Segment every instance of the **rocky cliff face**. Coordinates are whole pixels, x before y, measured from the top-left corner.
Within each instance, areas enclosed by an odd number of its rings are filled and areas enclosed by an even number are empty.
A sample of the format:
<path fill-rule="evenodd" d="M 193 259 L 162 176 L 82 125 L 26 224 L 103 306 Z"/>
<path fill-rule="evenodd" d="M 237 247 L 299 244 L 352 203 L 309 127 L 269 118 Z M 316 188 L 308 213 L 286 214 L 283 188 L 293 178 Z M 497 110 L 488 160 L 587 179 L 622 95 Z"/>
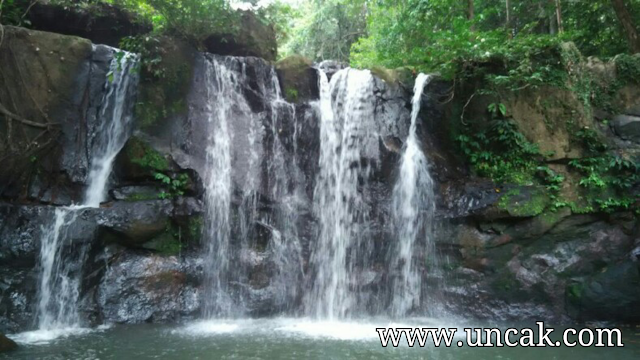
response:
<path fill-rule="evenodd" d="M 438 269 L 424 268 L 429 295 L 446 311 L 487 319 L 577 321 L 600 320 L 640 322 L 639 232 L 637 214 L 617 209 L 610 213 L 561 206 L 556 209 L 545 185 L 499 183 L 474 176 L 452 136 L 460 122 L 460 108 L 486 121 L 489 98 L 477 97 L 473 102 L 461 95 L 451 100 L 451 84 L 435 80 L 427 88 L 419 130 L 438 185 Z M 171 322 L 198 316 L 202 308 L 204 196 L 209 125 L 207 116 L 206 65 L 213 55 L 199 53 L 175 39 L 164 39 L 166 65 L 177 75 L 163 80 L 141 80 L 135 133 L 118 156 L 109 188 L 109 199 L 99 208 L 81 210 L 71 232 L 69 251 L 74 251 L 73 244 L 90 243 L 81 286 L 81 315 L 88 324 L 113 323 Z M 43 224 L 53 217 L 54 207 L 78 201 L 86 176 L 91 136 L 112 51 L 79 38 L 6 27 L 0 55 L 0 75 L 5 85 L 0 90 L 0 148 L 1 182 L 0 234 L 0 331 L 13 332 L 33 327 L 37 272 L 36 261 Z M 290 198 L 274 196 L 270 174 L 274 161 L 274 143 L 283 144 L 278 156 L 300 169 L 306 203 L 300 204 L 295 221 L 301 243 L 302 272 L 308 271 L 310 253 L 318 227 L 310 205 L 317 173 L 320 143 L 317 101 L 319 92 L 317 73 L 308 61 L 299 58 L 282 61 L 276 67 L 282 95 L 288 100 L 291 111 L 274 122 L 272 100 L 265 96 L 263 75 L 272 73 L 272 65 L 262 59 L 249 57 L 236 62 L 250 81 L 238 85 L 256 123 L 239 117 L 232 122 L 234 183 L 242 190 L 252 161 L 257 161 L 258 177 L 264 180 L 255 200 L 257 220 L 289 205 Z M 572 182 L 561 190 L 578 201 L 580 179 L 570 174 L 569 161 L 587 157 L 584 148 L 571 140 L 572 128 L 565 127 L 564 115 L 573 114 L 579 126 L 597 129 L 618 149 L 635 162 L 638 148 L 633 130 L 637 106 L 637 84 L 629 83 L 612 94 L 610 114 L 588 109 L 567 89 L 526 89 L 504 97 L 510 117 L 528 140 L 555 154 L 545 160 Z M 404 75 L 378 70 L 375 85 L 377 117 L 392 125 L 380 131 L 371 196 L 372 222 L 383 225 L 388 217 L 388 203 L 402 144 L 407 135 L 411 92 Z M 282 302 L 273 249 L 282 230 L 262 221 L 248 221 L 252 244 L 233 261 L 246 269 L 235 289 L 245 295 L 248 316 L 294 313 L 301 305 L 299 293 Z M 382 269 L 389 235 L 382 226 L 370 230 L 377 261 L 362 277 L 366 294 L 374 294 L 387 276 Z M 234 216 L 240 217 L 244 198 L 241 190 L 232 196 Z M 255 142 L 248 141 L 247 131 L 254 126 L 262 131 Z M 456 93 L 469 95 L 477 84 L 467 84 Z M 174 102 L 171 111 L 154 111 Z M 605 124 L 596 120 L 603 116 L 612 121 Z"/>
<path fill-rule="evenodd" d="M 571 65 L 574 72 L 563 86 L 545 86 L 483 95 L 477 91 L 487 85 L 472 81 L 456 87 L 456 98 L 448 105 L 448 118 L 435 125 L 427 121 L 427 136 L 437 136 L 429 148 L 440 185 L 442 225 L 439 234 L 439 248 L 446 264 L 444 278 L 432 279 L 444 293 L 440 294 L 449 311 L 487 319 L 521 320 L 547 319 L 558 322 L 605 320 L 632 323 L 638 321 L 638 290 L 640 230 L 637 211 L 639 195 L 638 171 L 640 146 L 633 139 L 633 130 L 620 125 L 634 123 L 630 116 L 640 100 L 634 93 L 639 88 L 636 79 L 629 75 L 627 63 L 639 59 L 619 57 L 605 64 L 595 59 L 582 59 L 570 43 L 562 48 L 575 54 Z M 534 177 L 520 176 L 521 167 L 515 166 L 506 177 L 516 181 L 496 182 L 470 175 L 465 168 L 452 167 L 456 158 L 464 158 L 465 145 L 459 142 L 469 138 L 483 140 L 470 133 L 491 135 L 492 126 L 505 121 L 515 124 L 523 136 L 522 141 L 534 144 L 540 151 L 533 160 L 524 156 L 515 161 L 531 161 Z M 486 167 L 496 155 L 496 149 L 480 146 L 478 152 L 466 155 L 487 156 L 473 163 L 477 172 L 497 174 Z M 606 170 L 616 163 L 627 163 L 629 171 Z M 442 171 L 437 159 L 447 155 L 448 173 Z M 492 115 L 491 104 L 495 106 L 504 105 L 505 114 Z M 617 181 L 629 182 L 621 187 L 616 186 Z M 596 176 L 603 179 L 596 184 L 592 183 Z M 511 162 L 507 156 L 497 157 Z M 547 180 L 536 180 L 540 175 Z"/>

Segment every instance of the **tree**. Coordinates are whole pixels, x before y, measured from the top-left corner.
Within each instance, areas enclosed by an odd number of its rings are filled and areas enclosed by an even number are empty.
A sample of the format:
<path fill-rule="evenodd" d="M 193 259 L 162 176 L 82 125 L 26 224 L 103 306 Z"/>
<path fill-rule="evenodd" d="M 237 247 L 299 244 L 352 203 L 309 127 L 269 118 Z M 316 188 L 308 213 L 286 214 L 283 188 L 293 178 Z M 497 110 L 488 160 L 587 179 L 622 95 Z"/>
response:
<path fill-rule="evenodd" d="M 616 15 L 620 22 L 622 26 L 629 45 L 630 50 L 634 53 L 640 52 L 640 39 L 638 33 L 631 15 L 626 5 L 625 4 L 624 0 L 611 0 L 612 5 L 615 11 Z"/>
<path fill-rule="evenodd" d="M 366 0 L 315 0 L 304 3 L 300 13 L 306 14 L 297 20 L 292 31 L 292 35 L 282 49 L 284 54 L 300 54 L 315 60 L 323 60 L 327 59 L 343 61 L 349 61 L 351 45 L 366 33 L 367 23 L 366 24 L 367 13 Z"/>
<path fill-rule="evenodd" d="M 556 20 L 559 34 L 560 33 L 562 33 L 564 29 L 563 28 L 562 15 L 561 4 L 561 0 L 555 0 L 555 8 Z"/>

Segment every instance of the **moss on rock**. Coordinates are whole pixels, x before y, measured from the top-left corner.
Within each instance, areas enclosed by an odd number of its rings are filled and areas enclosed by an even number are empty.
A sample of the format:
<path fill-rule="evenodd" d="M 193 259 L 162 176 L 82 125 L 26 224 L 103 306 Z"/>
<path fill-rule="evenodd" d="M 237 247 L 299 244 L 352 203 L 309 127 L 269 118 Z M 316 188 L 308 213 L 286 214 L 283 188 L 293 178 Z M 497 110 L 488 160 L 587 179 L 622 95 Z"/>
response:
<path fill-rule="evenodd" d="M 193 74 L 195 51 L 190 45 L 180 40 L 169 37 L 152 38 L 146 37 L 142 39 L 133 39 L 129 47 L 142 53 L 142 70 L 138 93 L 138 100 L 135 107 L 135 113 L 141 129 L 149 134 L 157 134 L 162 132 L 170 119 L 187 111 L 186 98 L 189 91 Z"/>
<path fill-rule="evenodd" d="M 150 144 L 138 137 L 132 136 L 128 141 L 117 159 L 117 169 L 124 178 L 132 179 L 153 178 L 156 172 L 169 170 L 171 167 L 169 160 L 162 154 L 149 145 Z"/>
<path fill-rule="evenodd" d="M 544 189 L 536 187 L 521 187 L 513 189 L 502 195 L 498 204 L 498 207 L 508 212 L 510 216 L 517 217 L 532 217 L 542 214 L 550 203 L 550 200 Z"/>
<path fill-rule="evenodd" d="M 295 103 L 308 100 L 317 99 L 319 95 L 318 86 L 318 78 L 317 71 L 312 67 L 312 63 L 309 59 L 299 55 L 293 55 L 277 62 L 275 66 L 278 73 L 283 92 L 287 101 Z"/>

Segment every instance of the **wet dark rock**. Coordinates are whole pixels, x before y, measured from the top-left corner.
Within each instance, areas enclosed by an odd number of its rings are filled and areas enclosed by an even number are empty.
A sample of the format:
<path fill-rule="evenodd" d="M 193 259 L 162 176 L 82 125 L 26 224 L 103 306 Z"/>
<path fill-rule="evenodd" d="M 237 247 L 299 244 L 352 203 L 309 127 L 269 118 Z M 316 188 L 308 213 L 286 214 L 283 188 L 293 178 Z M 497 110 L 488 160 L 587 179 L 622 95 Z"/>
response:
<path fill-rule="evenodd" d="M 53 218 L 53 208 L 42 206 L 19 206 L 7 204 L 0 204 L 0 265 L 7 264 L 29 266 L 34 266 L 38 248 L 39 240 L 42 235 L 42 226 L 47 226 L 46 219 Z"/>
<path fill-rule="evenodd" d="M 275 66 L 277 70 L 282 93 L 287 101 L 295 103 L 319 99 L 318 74 L 318 70 L 312 67 L 312 61 L 299 55 L 293 55 L 277 62 Z"/>
<path fill-rule="evenodd" d="M 121 244 L 134 247 L 141 245 L 167 230 L 169 224 L 169 220 L 173 210 L 173 206 L 169 200 L 148 200 L 150 201 L 127 202 L 116 202 L 109 208 L 102 209 L 98 216 L 97 220 L 100 227 L 107 230 L 112 236 L 108 237 Z"/>
<path fill-rule="evenodd" d="M 36 2 L 27 13 L 27 17 L 34 29 L 44 31 L 77 36 L 88 39 L 97 44 L 104 44 L 117 47 L 121 39 L 128 36 L 133 36 L 150 32 L 152 28 L 151 24 L 145 22 L 138 17 L 114 5 L 100 2 L 86 6 L 82 4 L 54 4 L 46 2 Z"/>
<path fill-rule="evenodd" d="M 640 267 L 637 262 L 629 261 L 607 267 L 601 272 L 592 277 L 583 283 L 576 283 L 568 285 L 566 293 L 570 314 L 580 320 L 597 320 L 629 322 L 635 322 L 640 321 Z"/>
<path fill-rule="evenodd" d="M 6 84 L 0 90 L 0 104 L 21 104 L 20 109 L 8 108 L 8 110 L 34 122 L 54 124 L 48 132 L 30 126 L 14 133 L 12 147 L 0 142 L 0 153 L 4 159 L 0 165 L 4 170 L 0 176 L 0 193 L 4 198 L 26 200 L 63 205 L 81 201 L 81 191 L 88 172 L 88 159 L 96 129 L 110 64 L 115 52 L 106 46 L 93 46 L 89 41 L 76 37 L 5 26 L 0 59 L 0 65 L 4 70 Z M 20 69 L 15 68 L 20 63 Z"/>
<path fill-rule="evenodd" d="M 10 266 L 0 266 L 0 332 L 15 333 L 25 329 L 32 325 L 35 307 L 36 288 L 37 274 L 33 268 L 21 268 L 13 266 L 9 267 Z"/>
<path fill-rule="evenodd" d="M 129 324 L 151 322 L 174 322 L 183 317 L 192 316 L 199 310 L 200 302 L 200 291 L 191 274 L 195 271 L 188 266 L 196 267 L 193 260 L 186 261 L 192 265 L 185 265 L 185 261 L 176 257 L 166 257 L 141 253 L 122 252 L 113 257 L 100 285 L 97 294 L 97 302 L 105 322 Z"/>
<path fill-rule="evenodd" d="M 158 172 L 164 172 L 177 171 L 179 168 L 165 152 L 161 152 L 156 148 L 156 144 L 147 138 L 139 136 L 132 136 L 127 142 L 116 158 L 115 171 L 122 180 L 127 181 L 146 181 L 155 180 L 154 176 Z"/>
<path fill-rule="evenodd" d="M 113 199 L 117 201 L 134 201 L 156 199 L 158 198 L 161 191 L 157 186 L 143 185 L 133 185 L 129 186 L 125 186 L 111 190 L 110 194 Z"/>
<path fill-rule="evenodd" d="M 6 352 L 17 349 L 18 345 L 12 340 L 6 337 L 4 334 L 0 333 L 0 353 Z"/>
<path fill-rule="evenodd" d="M 623 139 L 633 141 L 640 144 L 640 117 L 636 116 L 626 115 L 616 115 L 612 121 L 616 134 Z"/>
<path fill-rule="evenodd" d="M 237 34 L 213 34 L 204 40 L 203 45 L 209 53 L 221 55 L 242 56 L 248 56 L 259 57 L 269 61 L 275 60 L 277 56 L 277 46 L 275 32 L 273 28 L 264 24 L 257 18 L 255 14 L 249 11 L 242 11 L 240 14 L 240 23 Z"/>
<path fill-rule="evenodd" d="M 582 287 L 589 286 L 580 279 L 598 274 L 611 267 L 616 267 L 620 260 L 628 256 L 633 247 L 633 239 L 620 223 L 610 223 L 596 216 L 574 215 L 566 212 L 547 215 L 517 222 L 509 221 L 502 223 L 486 223 L 480 231 L 471 227 L 457 225 L 449 235 L 442 233 L 443 237 L 457 238 L 461 259 L 451 252 L 447 255 L 449 260 L 462 266 L 448 277 L 448 281 L 441 284 L 444 292 L 450 296 L 447 306 L 452 312 L 464 309 L 473 317 L 507 320 L 526 319 L 549 319 L 560 322 L 570 321 L 569 316 L 579 320 L 597 320 L 596 311 L 575 312 L 574 306 L 567 308 L 565 298 L 569 293 L 566 289 L 569 285 Z M 608 314 L 619 313 L 616 302 L 612 300 L 601 304 L 599 309 Z M 607 290 L 611 296 L 628 291 L 620 285 L 612 283 Z M 617 320 L 627 322 L 635 321 L 633 315 L 626 317 L 619 315 Z M 472 277 L 454 274 L 466 274 L 473 268 Z"/>

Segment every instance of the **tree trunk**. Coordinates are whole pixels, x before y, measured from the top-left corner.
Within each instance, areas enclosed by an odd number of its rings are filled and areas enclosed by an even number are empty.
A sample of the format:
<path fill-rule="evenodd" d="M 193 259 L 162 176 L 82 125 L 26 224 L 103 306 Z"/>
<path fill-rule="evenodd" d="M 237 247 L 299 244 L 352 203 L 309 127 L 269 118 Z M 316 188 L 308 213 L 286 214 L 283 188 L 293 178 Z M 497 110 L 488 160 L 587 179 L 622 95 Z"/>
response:
<path fill-rule="evenodd" d="M 505 7 L 506 5 L 506 20 L 505 25 L 508 29 L 509 28 L 511 20 L 510 15 L 510 1 L 508 0 L 506 0 Z"/>
<path fill-rule="evenodd" d="M 632 53 L 640 53 L 640 39 L 632 18 L 623 0 L 611 0 L 612 5 L 614 9 L 619 20 L 623 27 L 625 35 L 629 44 L 629 47 Z"/>
<path fill-rule="evenodd" d="M 475 15 L 474 14 L 474 0 L 467 0 L 467 16 L 468 20 L 473 20 Z"/>
<path fill-rule="evenodd" d="M 556 12 L 557 23 L 558 29 L 558 33 L 562 33 L 563 31 L 562 13 L 561 8 L 561 0 L 555 0 L 556 8 L 555 6 Z"/>

